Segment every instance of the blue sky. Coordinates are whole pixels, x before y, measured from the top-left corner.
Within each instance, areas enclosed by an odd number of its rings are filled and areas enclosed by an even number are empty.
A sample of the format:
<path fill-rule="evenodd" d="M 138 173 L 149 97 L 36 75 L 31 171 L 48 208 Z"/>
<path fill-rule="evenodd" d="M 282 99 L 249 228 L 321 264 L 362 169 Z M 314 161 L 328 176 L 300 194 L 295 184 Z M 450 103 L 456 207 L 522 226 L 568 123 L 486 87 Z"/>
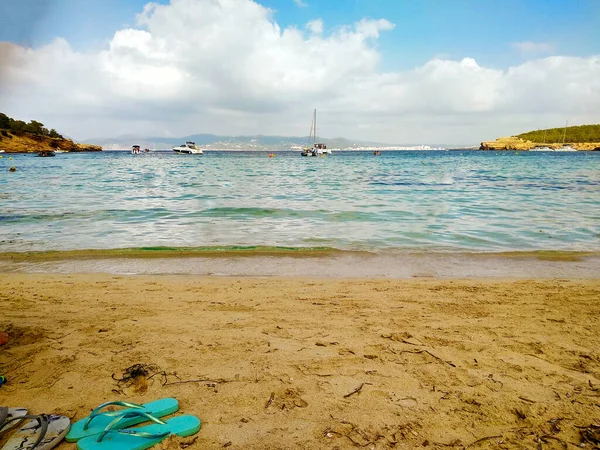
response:
<path fill-rule="evenodd" d="M 553 49 L 540 53 L 579 56 L 586 56 L 600 51 L 600 0 L 592 0 L 339 0 L 259 0 L 258 3 L 275 10 L 274 19 L 282 27 L 295 26 L 301 28 L 308 22 L 319 18 L 323 20 L 326 33 L 365 18 L 375 19 L 384 18 L 395 24 L 396 29 L 382 34 L 376 45 L 382 56 L 382 70 L 394 70 L 410 68 L 421 64 L 435 57 L 457 59 L 472 57 L 487 67 L 504 68 L 521 62 L 532 55 L 514 48 L 513 43 L 526 41 L 548 43 Z M 1 0 L 0 5 L 0 40 L 36 47 L 47 43 L 56 37 L 64 37 L 74 49 L 81 51 L 103 49 L 117 30 L 135 25 L 135 16 L 147 2 L 143 0 Z M 154 3 L 169 4 L 163 0 Z"/>

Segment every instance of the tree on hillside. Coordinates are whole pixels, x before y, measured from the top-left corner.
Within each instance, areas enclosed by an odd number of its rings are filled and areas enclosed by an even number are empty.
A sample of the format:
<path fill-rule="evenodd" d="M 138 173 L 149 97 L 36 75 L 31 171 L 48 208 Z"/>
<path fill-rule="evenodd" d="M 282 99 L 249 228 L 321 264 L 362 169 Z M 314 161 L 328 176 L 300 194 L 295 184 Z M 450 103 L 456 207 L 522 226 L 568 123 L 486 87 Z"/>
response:
<path fill-rule="evenodd" d="M 0 129 L 9 129 L 10 127 L 10 118 L 6 115 L 4 113 L 0 113 Z"/>
<path fill-rule="evenodd" d="M 32 120 L 28 123 L 21 120 L 16 120 L 0 112 L 0 129 L 16 132 L 25 132 L 43 136 L 48 136 L 56 138 L 64 138 L 54 129 L 50 130 L 44 126 L 44 124 L 36 120 Z"/>
<path fill-rule="evenodd" d="M 587 125 L 567 127 L 565 136 L 565 128 L 555 128 L 544 130 L 539 130 L 521 134 L 516 137 L 540 143 L 560 143 L 564 141 L 569 143 L 590 142 L 600 142 L 600 124 L 594 125 Z"/>
<path fill-rule="evenodd" d="M 27 124 L 27 131 L 29 131 L 36 134 L 43 134 L 44 126 L 42 123 L 34 120 L 31 120 L 29 124 Z"/>
<path fill-rule="evenodd" d="M 28 131 L 27 128 L 27 123 L 21 120 L 15 120 L 11 118 L 10 119 L 10 125 L 9 129 L 15 131 Z"/>

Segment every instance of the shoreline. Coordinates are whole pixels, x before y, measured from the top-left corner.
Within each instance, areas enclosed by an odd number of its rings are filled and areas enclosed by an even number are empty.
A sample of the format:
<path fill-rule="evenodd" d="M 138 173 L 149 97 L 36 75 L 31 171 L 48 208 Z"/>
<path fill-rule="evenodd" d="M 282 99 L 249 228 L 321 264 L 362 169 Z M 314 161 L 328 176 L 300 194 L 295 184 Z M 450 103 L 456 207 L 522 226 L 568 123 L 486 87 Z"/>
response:
<path fill-rule="evenodd" d="M 461 253 L 361 252 L 344 251 L 328 248 L 290 248 L 256 247 L 181 249 L 153 247 L 141 249 L 88 250 L 10 253 L 0 253 L 0 273 L 80 273 L 184 275 L 266 277 L 365 278 L 386 278 L 395 279 L 418 278 L 513 278 L 517 279 L 532 278 L 537 279 L 568 278 L 591 279 L 600 278 L 600 252 L 572 252 L 550 251 L 488 253 Z"/>
<path fill-rule="evenodd" d="M 172 258 L 191 257 L 216 258 L 223 257 L 259 257 L 264 256 L 305 258 L 344 255 L 385 256 L 438 256 L 443 257 L 451 255 L 462 256 L 468 258 L 497 258 L 532 259 L 554 261 L 579 261 L 591 257 L 600 257 L 600 251 L 551 250 L 463 251 L 419 251 L 399 248 L 393 249 L 388 248 L 368 250 L 348 250 L 325 246 L 309 247 L 277 246 L 243 245 L 226 246 L 178 247 L 162 246 L 97 249 L 49 250 L 0 252 L 0 260 L 23 261 L 52 261 L 72 259 L 135 258 Z"/>
<path fill-rule="evenodd" d="M 600 337 L 598 333 L 600 280 L 552 280 L 318 279 L 312 277 L 242 278 L 238 277 L 74 275 L 4 273 L 0 280 L 0 300 L 3 306 L 0 327 L 11 336 L 8 344 L 0 348 L 0 371 L 9 381 L 0 388 L 0 404 L 23 406 L 35 413 L 61 413 L 76 422 L 104 401 L 124 400 L 139 403 L 166 397 L 178 398 L 181 414 L 195 414 L 202 420 L 202 428 L 189 448 L 258 450 L 268 448 L 304 449 L 401 448 L 536 448 L 541 441 L 557 447 L 581 444 L 583 432 L 600 419 Z M 124 382 L 118 381 L 133 364 L 143 364 L 148 373 Z M 172 439 L 157 448 L 175 450 L 192 439 Z M 58 450 L 74 450 L 77 445 L 62 442 Z"/>

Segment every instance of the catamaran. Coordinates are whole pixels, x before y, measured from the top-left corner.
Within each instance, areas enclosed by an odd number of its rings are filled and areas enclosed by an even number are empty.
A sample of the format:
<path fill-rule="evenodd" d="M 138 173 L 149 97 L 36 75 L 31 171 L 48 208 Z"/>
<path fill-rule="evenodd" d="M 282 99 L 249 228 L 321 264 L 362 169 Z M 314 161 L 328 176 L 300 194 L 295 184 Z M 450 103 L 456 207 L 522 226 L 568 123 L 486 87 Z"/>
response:
<path fill-rule="evenodd" d="M 202 149 L 198 148 L 195 143 L 196 142 L 190 141 L 188 141 L 184 144 L 179 146 L 173 147 L 173 151 L 178 152 L 176 153 L 191 154 L 198 154 L 202 155 L 203 153 Z"/>
<path fill-rule="evenodd" d="M 304 156 L 324 156 L 333 152 L 329 149 L 328 150 L 326 144 L 316 142 L 316 108 L 314 111 L 312 124 L 311 125 L 311 130 L 310 134 L 313 138 L 313 143 L 312 147 L 307 147 L 302 150 L 301 155 Z"/>

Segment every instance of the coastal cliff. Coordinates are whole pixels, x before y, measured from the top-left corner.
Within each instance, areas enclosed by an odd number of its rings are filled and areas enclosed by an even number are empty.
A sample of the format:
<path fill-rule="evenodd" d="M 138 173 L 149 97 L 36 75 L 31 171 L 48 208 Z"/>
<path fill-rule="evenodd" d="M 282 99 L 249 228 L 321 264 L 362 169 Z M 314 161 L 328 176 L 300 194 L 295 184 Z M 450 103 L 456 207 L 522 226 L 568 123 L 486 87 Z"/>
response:
<path fill-rule="evenodd" d="M 564 145 L 568 145 L 577 150 L 585 151 L 600 150 L 600 125 L 584 125 L 580 126 L 575 126 L 532 131 L 515 136 L 497 138 L 495 141 L 485 141 L 480 143 L 480 150 L 529 150 L 539 147 L 547 147 L 551 149 L 559 149 Z"/>
<path fill-rule="evenodd" d="M 65 138 L 54 129 L 49 129 L 45 127 L 43 123 L 33 120 L 28 123 L 24 121 L 11 118 L 5 114 L 0 112 L 0 150 L 9 153 L 16 153 L 46 151 L 55 151 L 59 150 L 69 152 L 102 151 L 102 147 L 96 145 L 75 143 L 72 139 Z"/>
<path fill-rule="evenodd" d="M 485 141 L 480 144 L 480 150 L 530 150 L 539 147 L 547 147 L 551 149 L 558 149 L 564 146 L 562 143 L 549 143 L 535 142 L 522 139 L 516 136 L 509 137 L 503 137 L 499 138 L 494 141 Z M 596 142 L 565 142 L 565 144 L 570 146 L 577 150 L 583 151 L 600 150 L 600 143 Z"/>
<path fill-rule="evenodd" d="M 61 150 L 71 152 L 102 151 L 102 147 L 90 144 L 77 143 L 72 140 L 61 137 L 54 137 L 46 136 L 24 132 L 20 132 L 0 130 L 0 150 L 4 150 L 7 153 L 17 153 Z"/>

